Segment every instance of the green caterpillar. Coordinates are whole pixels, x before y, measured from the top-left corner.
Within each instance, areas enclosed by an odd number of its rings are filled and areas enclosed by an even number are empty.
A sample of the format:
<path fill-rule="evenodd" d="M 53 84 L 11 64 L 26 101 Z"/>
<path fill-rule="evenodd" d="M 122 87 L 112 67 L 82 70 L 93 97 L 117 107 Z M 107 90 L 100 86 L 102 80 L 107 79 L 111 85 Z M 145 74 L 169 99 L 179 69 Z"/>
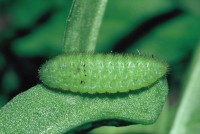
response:
<path fill-rule="evenodd" d="M 127 92 L 130 90 L 136 90 L 145 87 L 149 86 L 165 75 L 168 69 L 168 65 L 164 62 L 153 58 L 139 55 L 131 55 L 109 54 L 100 54 L 78 53 L 68 53 L 70 54 L 60 55 L 50 60 L 40 68 L 39 73 L 40 78 L 42 82 L 50 87 L 64 90 L 68 90 L 73 92 L 88 93 L 92 94 L 95 93 L 106 93 Z"/>

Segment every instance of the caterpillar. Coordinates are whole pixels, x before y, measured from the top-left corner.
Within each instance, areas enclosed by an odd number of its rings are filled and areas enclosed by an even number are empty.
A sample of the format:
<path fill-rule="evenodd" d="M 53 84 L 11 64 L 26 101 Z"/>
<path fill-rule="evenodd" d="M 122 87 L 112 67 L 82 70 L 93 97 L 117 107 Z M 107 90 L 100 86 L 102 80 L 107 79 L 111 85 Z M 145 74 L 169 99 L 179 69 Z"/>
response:
<path fill-rule="evenodd" d="M 108 93 L 127 92 L 131 90 L 136 90 L 145 87 L 149 86 L 165 75 L 167 73 L 168 67 L 167 63 L 154 58 L 141 55 L 137 55 L 129 54 L 125 55 L 119 54 L 101 54 L 79 53 L 70 53 L 66 54 L 60 55 L 48 61 L 40 68 L 39 73 L 40 80 L 46 85 L 50 87 L 74 92 L 94 94 L 95 93 Z"/>

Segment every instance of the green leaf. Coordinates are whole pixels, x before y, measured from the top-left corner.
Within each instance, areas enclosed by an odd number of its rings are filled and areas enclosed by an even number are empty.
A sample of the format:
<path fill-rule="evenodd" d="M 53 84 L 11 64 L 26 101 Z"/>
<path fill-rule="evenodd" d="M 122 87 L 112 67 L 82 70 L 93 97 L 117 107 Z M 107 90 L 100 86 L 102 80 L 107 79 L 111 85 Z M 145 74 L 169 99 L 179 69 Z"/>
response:
<path fill-rule="evenodd" d="M 76 94 L 68 92 L 63 92 L 49 89 L 42 85 L 38 85 L 21 94 L 16 97 L 6 105 L 0 110 L 0 132 L 9 133 L 62 133 L 76 130 L 83 125 L 87 125 L 89 128 L 93 126 L 91 122 L 100 122 L 103 120 L 107 120 L 108 125 L 110 119 L 115 121 L 109 125 L 120 125 L 121 121 L 125 121 L 129 124 L 137 123 L 142 124 L 150 124 L 156 121 L 161 111 L 166 99 L 168 91 L 167 83 L 165 79 L 161 79 L 154 85 L 148 88 L 144 88 L 143 90 L 135 91 L 127 93 L 111 95 L 107 94 L 98 95 Z"/>
<path fill-rule="evenodd" d="M 140 124 L 127 126 L 123 127 L 105 126 L 100 127 L 93 130 L 88 133 L 89 134 L 100 134 L 104 133 L 113 134 L 167 134 L 168 132 L 168 128 L 167 126 L 169 122 L 169 115 L 171 110 L 168 103 L 165 103 L 165 105 L 158 119 L 154 124 L 148 125 L 142 125 Z"/>
<path fill-rule="evenodd" d="M 54 5 L 57 10 L 54 11 L 51 17 L 45 24 L 41 25 L 40 25 L 31 31 L 28 35 L 21 38 L 16 39 L 16 40 L 11 47 L 12 51 L 18 56 L 21 57 L 26 57 L 43 56 L 47 57 L 48 56 L 53 56 L 59 54 L 61 51 L 63 46 L 63 42 L 62 40 L 64 36 L 65 22 L 66 14 L 68 14 L 72 1 L 73 0 L 69 0 L 63 3 L 60 1 L 61 2 L 59 6 L 56 4 Z M 23 4 L 22 6 L 23 8 L 18 10 L 21 10 L 21 12 L 26 12 L 24 9 Z M 35 21 L 34 17 L 32 17 L 32 21 Z"/>
<path fill-rule="evenodd" d="M 12 51 L 17 55 L 20 57 L 26 57 L 43 56 L 47 57 L 48 56 L 52 56 L 56 55 L 60 53 L 63 45 L 62 43 L 62 39 L 64 35 L 63 32 L 64 32 L 65 24 L 65 16 L 66 11 L 64 12 L 63 13 L 64 9 L 63 11 L 57 12 L 59 14 L 55 14 L 46 24 L 31 32 L 29 35 L 22 38 L 18 38 L 13 44 L 11 47 Z"/>
<path fill-rule="evenodd" d="M 194 15 L 200 16 L 200 7 L 199 9 L 200 5 L 200 1 L 198 0 L 176 0 L 176 1 L 180 7 L 184 10 L 193 14 Z"/>
<path fill-rule="evenodd" d="M 49 10 L 66 7 L 66 2 L 68 5 L 71 1 L 72 0 L 68 0 L 68 2 L 67 2 L 63 0 L 51 0 L 47 1 L 35 0 L 21 0 L 14 3 L 14 2 L 10 4 L 11 8 L 10 6 L 9 13 L 13 20 L 14 18 L 15 23 L 11 24 L 15 27 L 28 27 L 34 24 L 37 19 L 39 19 L 40 16 Z"/>
<path fill-rule="evenodd" d="M 153 30 L 141 40 L 140 40 L 133 46 L 127 51 L 130 52 L 135 52 L 137 48 L 141 53 L 144 53 L 153 54 L 167 60 L 170 64 L 175 63 L 179 61 L 189 53 L 196 45 L 196 44 L 200 39 L 200 33 L 197 31 L 200 31 L 200 27 L 199 23 L 200 19 L 199 17 L 190 16 L 190 15 L 185 14 L 180 16 L 179 16 L 172 20 L 167 22 L 164 24 L 160 25 L 156 28 Z"/>
<path fill-rule="evenodd" d="M 127 35 L 133 30 L 135 29 L 142 23 L 153 17 L 169 11 L 174 8 L 174 3 L 171 1 L 155 0 L 151 0 L 151 2 L 147 2 L 146 0 L 125 0 L 127 1 L 119 0 L 110 0 L 108 2 L 104 17 L 97 42 L 96 51 L 99 52 L 106 52 L 112 48 L 114 47 L 115 43 L 116 43 Z"/>
<path fill-rule="evenodd" d="M 176 115 L 176 117 L 174 121 L 174 125 L 173 126 L 170 134 L 189 134 L 187 133 L 194 134 L 198 134 L 200 131 L 200 114 L 199 116 L 200 108 L 199 98 L 200 94 L 200 82 L 199 84 L 200 76 L 200 45 L 198 45 L 198 46 L 191 65 L 190 75 L 186 84 L 183 97 Z"/>

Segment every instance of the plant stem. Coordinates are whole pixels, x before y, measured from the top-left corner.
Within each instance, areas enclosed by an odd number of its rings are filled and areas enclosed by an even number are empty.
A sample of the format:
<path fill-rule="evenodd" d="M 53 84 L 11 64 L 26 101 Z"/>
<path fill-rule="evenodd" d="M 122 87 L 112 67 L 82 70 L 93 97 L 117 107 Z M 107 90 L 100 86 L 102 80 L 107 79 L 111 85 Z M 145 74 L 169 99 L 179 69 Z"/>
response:
<path fill-rule="evenodd" d="M 200 81 L 199 83 L 200 77 L 200 43 L 198 46 L 191 65 L 192 65 L 191 71 L 188 81 L 188 82 L 185 87 L 186 87 L 184 91 L 185 91 L 184 95 L 183 95 L 182 99 L 178 112 L 177 112 L 173 127 L 170 134 L 181 134 L 194 133 L 198 133 L 200 130 L 199 126 L 200 118 L 199 114 L 200 110 L 199 98 L 200 96 Z"/>
<path fill-rule="evenodd" d="M 107 0 L 74 0 L 73 2 L 73 6 L 71 10 L 70 14 L 67 20 L 67 28 L 65 33 L 64 44 L 64 53 L 76 51 L 77 52 L 94 52 L 96 44 L 97 37 L 104 13 L 105 8 L 106 6 Z"/>

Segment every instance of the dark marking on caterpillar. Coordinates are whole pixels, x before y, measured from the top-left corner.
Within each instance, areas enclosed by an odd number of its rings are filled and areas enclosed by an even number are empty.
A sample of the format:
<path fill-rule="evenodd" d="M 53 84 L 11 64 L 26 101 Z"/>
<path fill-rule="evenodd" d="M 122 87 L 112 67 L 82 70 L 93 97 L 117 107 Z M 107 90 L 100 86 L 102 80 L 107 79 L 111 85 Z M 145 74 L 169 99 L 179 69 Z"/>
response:
<path fill-rule="evenodd" d="M 84 84 L 85 82 L 81 80 L 81 82 L 79 83 Z"/>

